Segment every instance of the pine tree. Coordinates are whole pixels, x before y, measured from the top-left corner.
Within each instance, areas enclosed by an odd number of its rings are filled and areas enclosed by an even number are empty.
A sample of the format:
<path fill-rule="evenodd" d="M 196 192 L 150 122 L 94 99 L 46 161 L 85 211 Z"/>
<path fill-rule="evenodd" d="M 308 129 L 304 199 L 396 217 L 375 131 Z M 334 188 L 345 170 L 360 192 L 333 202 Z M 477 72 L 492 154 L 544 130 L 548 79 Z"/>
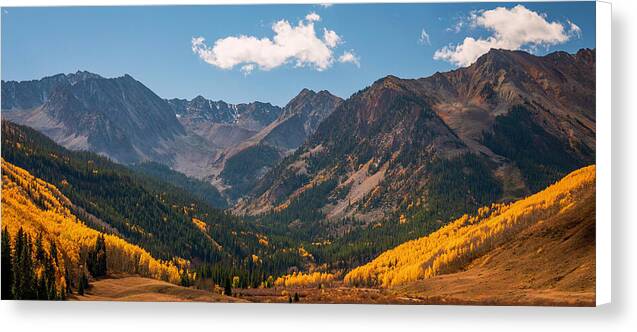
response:
<path fill-rule="evenodd" d="M 68 267 L 66 265 L 65 268 L 65 273 L 64 277 L 66 288 L 65 286 L 65 290 L 67 294 L 71 294 L 73 293 L 72 289 L 72 285 Z"/>
<path fill-rule="evenodd" d="M 48 291 L 46 281 L 44 275 L 43 277 L 37 278 L 37 299 L 40 300 L 47 300 L 48 298 Z"/>
<path fill-rule="evenodd" d="M 295 303 L 300 301 L 300 299 L 298 293 L 295 292 L 294 295 L 293 302 L 295 302 Z"/>
<path fill-rule="evenodd" d="M 88 287 L 89 286 L 88 277 L 87 277 L 85 272 L 83 271 L 82 270 L 78 283 L 78 294 L 80 295 L 84 295 L 85 291 Z"/>
<path fill-rule="evenodd" d="M 231 282 L 229 277 L 226 277 L 224 287 L 224 295 L 231 296 L 232 296 L 232 287 Z"/>
<path fill-rule="evenodd" d="M 48 292 L 47 299 L 50 300 L 57 300 L 59 299 L 58 294 L 56 289 L 56 285 L 54 283 L 48 285 Z"/>
<path fill-rule="evenodd" d="M 51 241 L 50 246 L 50 254 L 56 266 L 60 265 L 59 264 L 58 259 L 58 255 L 57 246 L 55 241 Z"/>
<path fill-rule="evenodd" d="M 44 267 L 44 273 L 43 278 L 45 278 L 47 287 L 47 299 L 52 300 L 57 299 L 56 280 L 56 273 L 53 260 L 50 255 L 46 254 L 44 260 L 43 269 Z"/>
<path fill-rule="evenodd" d="M 184 269 L 181 274 L 180 277 L 180 282 L 181 286 L 185 287 L 189 287 L 192 286 L 192 283 L 187 270 L 185 269 Z"/>
<path fill-rule="evenodd" d="M 66 300 L 67 290 L 67 288 L 63 285 L 60 290 L 58 297 L 58 299 L 62 300 Z"/>
<path fill-rule="evenodd" d="M 38 235 L 36 238 L 35 245 L 36 259 L 38 263 L 42 263 L 43 262 L 45 257 L 45 253 L 43 245 L 43 240 L 42 233 L 38 233 Z"/>
<path fill-rule="evenodd" d="M 78 283 L 78 293 L 81 297 L 82 296 L 84 295 L 84 284 L 81 279 L 82 279 L 81 277 Z"/>
<path fill-rule="evenodd" d="M 98 238 L 97 242 L 98 246 L 98 254 L 97 258 L 98 270 L 100 276 L 105 276 L 107 273 L 107 256 L 105 239 L 103 234 L 101 234 Z"/>
<path fill-rule="evenodd" d="M 103 235 L 99 235 L 96 239 L 94 247 L 89 253 L 87 261 L 87 266 L 89 271 L 93 277 L 98 277 L 105 276 L 107 272 L 106 250 L 105 239 Z"/>
<path fill-rule="evenodd" d="M 24 240 L 24 232 L 21 227 L 16 234 L 15 241 L 14 254 L 12 258 L 13 260 L 13 269 L 14 277 L 13 275 L 12 293 L 15 299 L 20 299 L 22 296 L 22 292 L 20 289 L 21 280 L 22 278 L 20 269 L 21 267 L 21 255 L 23 254 Z"/>
<path fill-rule="evenodd" d="M 36 284 L 37 282 L 33 268 L 32 249 L 31 238 L 20 228 L 16 236 L 16 247 L 14 259 L 14 284 L 13 291 L 15 299 L 33 300 L 37 298 Z"/>
<path fill-rule="evenodd" d="M 14 284 L 14 275 L 13 254 L 11 248 L 11 240 L 10 235 L 7 228 L 6 227 L 2 230 L 1 249 L 1 268 L 2 274 L 1 283 L 1 299 L 6 300 L 14 298 L 12 288 Z"/>

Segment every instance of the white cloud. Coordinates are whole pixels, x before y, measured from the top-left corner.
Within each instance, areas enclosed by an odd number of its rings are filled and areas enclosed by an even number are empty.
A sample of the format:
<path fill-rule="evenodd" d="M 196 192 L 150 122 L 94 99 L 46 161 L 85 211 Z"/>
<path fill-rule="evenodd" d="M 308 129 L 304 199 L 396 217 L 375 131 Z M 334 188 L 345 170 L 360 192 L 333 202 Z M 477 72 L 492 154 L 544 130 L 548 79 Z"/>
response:
<path fill-rule="evenodd" d="M 356 56 L 353 52 L 354 51 L 345 51 L 338 59 L 339 62 L 344 63 L 350 63 L 354 64 L 358 67 L 360 67 L 360 57 Z"/>
<path fill-rule="evenodd" d="M 422 29 L 418 42 L 421 44 L 426 45 L 431 45 L 429 34 L 427 33 L 425 29 Z"/>
<path fill-rule="evenodd" d="M 318 5 L 322 6 L 320 7 L 327 8 L 333 6 L 333 4 L 331 3 L 322 3 Z"/>
<path fill-rule="evenodd" d="M 446 31 L 451 32 L 459 33 L 464 25 L 464 21 L 459 19 L 453 27 L 448 27 L 446 30 Z"/>
<path fill-rule="evenodd" d="M 308 22 L 320 21 L 320 17 L 317 13 L 313 12 L 311 12 L 305 17 Z"/>
<path fill-rule="evenodd" d="M 260 38 L 244 35 L 227 37 L 216 40 L 212 46 L 207 46 L 203 37 L 192 37 L 192 51 L 207 63 L 222 69 L 231 69 L 238 65 L 244 65 L 239 69 L 245 74 L 249 74 L 255 69 L 267 71 L 293 61 L 297 67 L 309 66 L 319 71 L 329 68 L 334 61 L 333 49 L 343 40 L 335 31 L 324 29 L 322 39 L 318 37 L 315 30 L 314 23 L 320 20 L 320 16 L 313 12 L 306 16 L 304 21 L 299 21 L 295 27 L 285 20 L 281 20 L 273 24 L 272 29 L 275 35 L 271 38 Z"/>
<path fill-rule="evenodd" d="M 470 26 L 480 27 L 490 31 L 492 35 L 485 38 L 466 37 L 461 44 L 449 45 L 438 50 L 434 54 L 434 59 L 448 61 L 459 66 L 467 66 L 474 62 L 479 57 L 494 48 L 517 50 L 525 46 L 533 48 L 558 44 L 568 41 L 571 35 L 560 22 L 548 22 L 546 15 L 532 11 L 521 5 L 511 8 L 499 7 L 486 11 L 472 12 L 469 18 Z M 579 27 L 573 24 L 568 31 L 578 31 Z"/>
<path fill-rule="evenodd" d="M 581 38 L 581 28 L 571 21 L 570 20 L 566 20 L 569 25 L 569 35 L 577 37 L 578 39 Z"/>
<path fill-rule="evenodd" d="M 243 65 L 240 70 L 244 75 L 245 76 L 249 75 L 254 69 L 255 68 L 254 64 L 245 64 L 247 65 Z"/>
<path fill-rule="evenodd" d="M 324 34 L 323 39 L 325 43 L 328 47 L 333 48 L 337 46 L 341 41 L 341 38 L 335 31 L 324 29 Z"/>

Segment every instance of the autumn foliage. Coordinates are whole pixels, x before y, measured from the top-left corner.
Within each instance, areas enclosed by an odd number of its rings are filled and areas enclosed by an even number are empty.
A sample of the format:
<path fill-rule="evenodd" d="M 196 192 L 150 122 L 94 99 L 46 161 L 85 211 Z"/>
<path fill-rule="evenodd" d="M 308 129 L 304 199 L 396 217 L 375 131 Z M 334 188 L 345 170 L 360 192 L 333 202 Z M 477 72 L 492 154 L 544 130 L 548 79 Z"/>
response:
<path fill-rule="evenodd" d="M 301 272 L 294 272 L 294 273 L 282 276 L 276 279 L 274 283 L 275 287 L 317 287 L 320 285 L 325 286 L 330 285 L 334 281 L 335 277 L 333 274 L 329 273 L 317 272 L 309 273 L 305 274 Z"/>
<path fill-rule="evenodd" d="M 574 171 L 556 183 L 536 194 L 510 204 L 495 204 L 480 208 L 474 216 L 465 215 L 430 235 L 404 243 L 383 253 L 368 264 L 355 268 L 344 277 L 345 283 L 355 286 L 375 286 L 390 287 L 412 281 L 426 279 L 442 274 L 454 272 L 466 265 L 474 259 L 506 241 L 512 235 L 529 226 L 571 207 L 585 196 L 594 193 L 595 179 L 595 165 Z"/>
<path fill-rule="evenodd" d="M 88 227 L 71 212 L 72 203 L 53 185 L 34 177 L 25 170 L 9 163 L 2 159 L 2 227 L 7 228 L 10 234 L 15 235 L 20 228 L 33 238 L 43 235 L 44 248 L 49 255 L 51 246 L 54 242 L 57 252 L 55 259 L 59 261 L 56 269 L 57 285 L 67 288 L 66 280 L 77 280 L 87 268 L 86 263 L 99 237 L 103 236 L 106 250 L 108 272 L 133 273 L 148 277 L 176 283 L 180 282 L 180 271 L 174 262 L 165 262 L 155 259 L 145 250 L 114 235 L 102 233 Z"/>

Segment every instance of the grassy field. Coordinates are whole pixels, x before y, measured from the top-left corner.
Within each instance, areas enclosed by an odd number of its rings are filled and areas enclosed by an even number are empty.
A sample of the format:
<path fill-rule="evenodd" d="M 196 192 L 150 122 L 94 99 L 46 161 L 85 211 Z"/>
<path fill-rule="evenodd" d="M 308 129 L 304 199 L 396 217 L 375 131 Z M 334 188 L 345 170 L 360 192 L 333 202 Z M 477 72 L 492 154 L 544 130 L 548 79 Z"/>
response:
<path fill-rule="evenodd" d="M 74 295 L 69 299 L 73 300 L 86 301 L 127 301 L 150 302 L 245 302 L 247 301 L 234 297 L 230 297 L 207 291 L 183 287 L 157 280 L 135 276 L 112 276 L 91 282 L 91 286 L 84 296 Z"/>

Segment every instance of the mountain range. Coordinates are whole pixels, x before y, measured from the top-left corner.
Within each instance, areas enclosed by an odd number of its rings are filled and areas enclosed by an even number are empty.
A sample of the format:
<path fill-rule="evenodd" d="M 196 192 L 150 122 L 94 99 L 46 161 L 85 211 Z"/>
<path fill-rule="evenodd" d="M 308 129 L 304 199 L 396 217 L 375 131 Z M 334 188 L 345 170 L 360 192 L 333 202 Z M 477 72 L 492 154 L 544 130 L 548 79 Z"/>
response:
<path fill-rule="evenodd" d="M 299 148 L 260 180 L 250 195 L 235 208 L 237 213 L 258 214 L 287 210 L 298 201 L 310 199 L 320 203 L 310 206 L 304 204 L 303 209 L 314 208 L 320 220 L 338 224 L 345 218 L 368 224 L 403 214 L 406 220 L 447 220 L 491 202 L 515 200 L 544 188 L 574 169 L 594 163 L 595 157 L 595 50 L 584 49 L 574 54 L 558 52 L 539 57 L 520 51 L 493 50 L 482 56 L 471 66 L 421 79 L 401 79 L 394 76 L 387 76 L 351 96 L 320 124 L 315 133 Z M 285 222 L 299 222 L 287 212 Z"/>
<path fill-rule="evenodd" d="M 189 294 L 197 287 L 203 297 L 208 290 L 255 301 L 300 301 L 338 302 L 363 301 L 394 302 L 593 305 L 594 301 L 595 161 L 595 49 L 583 49 L 574 54 L 559 52 L 538 56 L 525 52 L 492 49 L 470 66 L 413 80 L 387 75 L 345 99 L 324 91 L 303 90 L 283 107 L 261 102 L 233 104 L 198 96 L 193 99 L 163 99 L 129 75 L 109 79 L 86 71 L 21 82 L 2 81 L 2 119 L 3 217 L 9 226 L 3 230 L 3 252 L 28 252 L 32 238 L 36 248 L 51 248 L 31 267 L 25 259 L 16 259 L 25 273 L 15 298 L 63 299 L 88 285 L 87 272 L 103 288 L 114 282 L 96 269 L 100 250 L 108 254 L 110 273 L 136 274 L 185 286 L 171 289 Z M 168 284 L 128 277 L 115 282 L 126 289 L 132 281 L 152 285 L 161 294 Z M 35 273 L 48 267 L 49 281 Z"/>
<path fill-rule="evenodd" d="M 129 165 L 151 162 L 162 163 L 188 176 L 209 181 L 225 194 L 224 200 L 232 199 L 246 192 L 269 168 L 300 145 L 316 128 L 322 119 L 332 111 L 341 99 L 323 91 L 318 93 L 305 89 L 285 108 L 259 102 L 240 104 L 229 104 L 223 101 L 214 101 L 198 96 L 191 100 L 181 99 L 164 100 L 130 76 L 107 78 L 83 70 L 73 74 L 61 74 L 32 81 L 2 81 L 2 118 L 35 128 L 69 149 L 93 151 L 121 163 Z M 234 166 L 246 155 L 252 155 L 253 165 Z M 229 159 L 229 169 L 223 169 Z"/>
<path fill-rule="evenodd" d="M 34 81 L 2 82 L 2 115 L 6 119 L 35 128 L 69 149 L 94 151 L 120 163 L 131 165 L 149 161 L 161 163 L 177 171 L 212 184 L 227 203 L 235 204 L 234 213 L 252 215 L 277 213 L 308 197 L 319 202 L 310 207 L 322 220 L 354 219 L 366 224 L 401 214 L 413 219 L 444 220 L 492 201 L 514 200 L 539 190 L 574 169 L 595 162 L 595 50 L 584 49 L 574 54 L 558 52 L 539 57 L 525 52 L 493 49 L 470 66 L 420 79 L 402 79 L 389 75 L 344 100 L 325 91 L 316 92 L 304 89 L 283 108 L 262 102 L 231 104 L 198 96 L 191 100 L 161 98 L 130 76 L 107 78 L 87 72 L 57 75 Z M 289 216 L 286 222 L 299 221 Z"/>

